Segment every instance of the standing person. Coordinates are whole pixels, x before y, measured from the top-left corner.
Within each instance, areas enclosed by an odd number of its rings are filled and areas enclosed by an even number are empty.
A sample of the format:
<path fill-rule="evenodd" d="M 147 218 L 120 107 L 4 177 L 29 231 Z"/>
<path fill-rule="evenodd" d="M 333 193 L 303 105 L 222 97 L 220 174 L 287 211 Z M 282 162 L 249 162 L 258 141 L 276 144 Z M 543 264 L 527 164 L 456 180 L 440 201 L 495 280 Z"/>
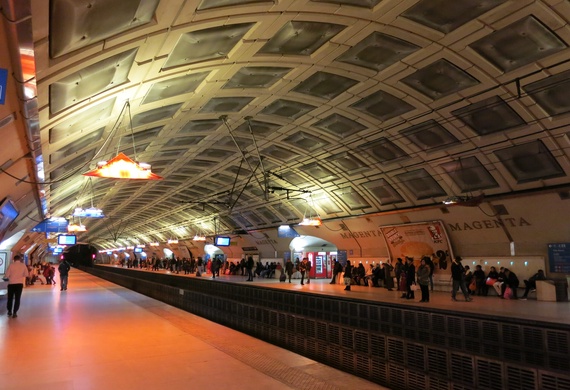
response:
<path fill-rule="evenodd" d="M 434 291 L 433 272 L 434 274 L 435 265 L 433 261 L 430 256 L 426 256 L 423 258 L 430 271 L 429 278 L 429 283 L 431 291 L 433 292 Z"/>
<path fill-rule="evenodd" d="M 386 262 L 382 264 L 384 271 L 384 287 L 389 291 L 393 291 L 394 286 L 394 282 L 393 278 L 392 273 L 393 268 L 391 264 L 387 262 Z"/>
<path fill-rule="evenodd" d="M 60 287 L 61 285 L 60 291 L 64 291 L 67 290 L 68 278 L 69 271 L 71 267 L 70 266 L 70 265 L 65 258 L 64 258 L 60 264 L 59 263 L 58 269 L 60 277 Z"/>
<path fill-rule="evenodd" d="M 462 260 L 460 256 L 456 256 L 452 263 L 451 267 L 452 279 L 452 301 L 456 301 L 456 292 L 460 287 L 465 299 L 465 301 L 470 302 L 471 300 L 465 284 L 465 269 L 461 263 L 461 259 Z"/>
<path fill-rule="evenodd" d="M 253 281 L 253 274 L 254 260 L 252 256 L 248 256 L 248 258 L 245 264 L 246 269 L 248 278 L 246 281 Z"/>
<path fill-rule="evenodd" d="M 300 284 L 303 285 L 304 285 L 304 279 L 307 268 L 306 269 L 308 261 L 306 257 L 299 263 L 298 269 L 301 274 L 301 279 Z"/>
<path fill-rule="evenodd" d="M 415 280 L 415 267 L 413 263 L 413 258 L 411 257 L 406 257 L 407 264 L 406 273 L 406 299 L 414 299 L 415 297 L 414 291 L 413 291 L 411 286 L 416 283 Z"/>
<path fill-rule="evenodd" d="M 395 274 L 397 281 L 397 290 L 400 290 L 400 280 L 403 270 L 404 266 L 401 258 L 397 258 L 397 259 L 394 269 L 395 267 Z"/>
<path fill-rule="evenodd" d="M 289 283 L 291 283 L 291 278 L 293 273 L 294 265 L 291 259 L 287 259 L 287 261 L 285 265 L 285 271 L 288 278 Z"/>
<path fill-rule="evenodd" d="M 347 260 L 347 264 L 344 268 L 344 282 L 346 286 L 344 290 L 349 291 L 351 290 L 351 277 L 353 270 L 353 268 L 350 262 L 350 260 Z"/>
<path fill-rule="evenodd" d="M 424 257 L 421 261 L 419 268 L 418 266 L 417 275 L 418 283 L 419 283 L 422 295 L 420 302 L 429 302 L 429 296 L 430 268 L 427 262 L 428 257 Z"/>
<path fill-rule="evenodd" d="M 307 284 L 310 284 L 310 273 L 312 268 L 312 264 L 311 261 L 308 260 L 308 258 L 304 258 L 304 261 L 306 261 L 306 267 Z"/>
<path fill-rule="evenodd" d="M 4 277 L 8 279 L 8 290 L 7 311 L 7 315 L 16 318 L 20 305 L 20 301 L 24 285 L 24 281 L 29 275 L 27 267 L 22 261 L 20 254 L 13 257 L 13 261 L 9 266 Z"/>
<path fill-rule="evenodd" d="M 212 279 L 215 279 L 217 274 L 219 277 L 219 272 L 220 262 L 219 258 L 215 258 L 211 261 L 211 265 L 210 267 L 212 274 Z"/>
<path fill-rule="evenodd" d="M 335 284 L 336 282 L 337 275 L 341 272 L 342 272 L 342 265 L 335 259 L 334 258 L 332 270 L 333 272 L 332 278 L 330 282 L 330 284 Z"/>

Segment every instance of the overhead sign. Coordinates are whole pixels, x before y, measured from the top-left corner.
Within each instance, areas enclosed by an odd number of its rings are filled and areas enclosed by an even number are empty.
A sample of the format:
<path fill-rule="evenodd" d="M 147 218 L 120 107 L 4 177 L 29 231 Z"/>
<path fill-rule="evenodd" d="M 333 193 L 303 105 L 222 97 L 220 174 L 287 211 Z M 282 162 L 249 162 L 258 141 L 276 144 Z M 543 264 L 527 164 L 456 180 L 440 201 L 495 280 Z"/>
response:
<path fill-rule="evenodd" d="M 68 222 L 65 218 L 52 218 L 46 219 L 38 224 L 30 230 L 33 232 L 44 232 L 48 233 L 67 232 Z"/>
<path fill-rule="evenodd" d="M 8 74 L 8 70 L 6 69 L 0 68 L 0 104 L 4 105 L 5 101 L 6 91 L 7 86 Z"/>
<path fill-rule="evenodd" d="M 548 246 L 548 253 L 550 269 L 550 272 L 561 273 L 570 273 L 570 243 L 549 243 Z"/>

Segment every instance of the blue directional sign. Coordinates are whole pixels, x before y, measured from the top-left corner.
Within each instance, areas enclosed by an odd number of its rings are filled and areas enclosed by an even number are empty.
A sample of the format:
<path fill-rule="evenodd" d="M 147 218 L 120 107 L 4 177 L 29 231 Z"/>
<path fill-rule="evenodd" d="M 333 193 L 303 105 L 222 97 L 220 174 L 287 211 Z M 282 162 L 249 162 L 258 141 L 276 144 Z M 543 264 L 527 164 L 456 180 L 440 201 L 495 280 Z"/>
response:
<path fill-rule="evenodd" d="M 30 230 L 36 232 L 44 232 L 48 233 L 67 232 L 68 221 L 63 218 L 54 218 L 50 219 L 46 219 Z"/>
<path fill-rule="evenodd" d="M 5 101 L 7 84 L 8 76 L 8 70 L 6 69 L 0 68 L 0 104 L 4 105 Z"/>

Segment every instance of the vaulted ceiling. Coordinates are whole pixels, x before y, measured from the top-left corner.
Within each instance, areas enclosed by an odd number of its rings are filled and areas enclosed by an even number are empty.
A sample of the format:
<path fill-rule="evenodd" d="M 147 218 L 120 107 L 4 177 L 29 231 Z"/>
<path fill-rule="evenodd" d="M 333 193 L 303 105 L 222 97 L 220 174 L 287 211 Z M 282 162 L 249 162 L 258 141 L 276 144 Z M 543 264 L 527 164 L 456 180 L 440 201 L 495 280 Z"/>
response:
<path fill-rule="evenodd" d="M 43 201 L 52 216 L 68 216 L 75 207 L 99 206 L 108 218 L 82 221 L 89 230 L 79 238 L 104 248 L 206 233 L 257 229 L 300 221 L 304 214 L 318 214 L 322 219 L 353 216 L 435 204 L 452 195 L 495 196 L 569 185 L 570 59 L 570 1 L 557 0 L 344 0 L 310 1 L 204 0 L 35 0 L 31 9 L 38 114 L 45 179 Z M 87 178 L 81 174 L 120 152 L 152 165 L 152 171 L 164 177 L 160 182 Z"/>

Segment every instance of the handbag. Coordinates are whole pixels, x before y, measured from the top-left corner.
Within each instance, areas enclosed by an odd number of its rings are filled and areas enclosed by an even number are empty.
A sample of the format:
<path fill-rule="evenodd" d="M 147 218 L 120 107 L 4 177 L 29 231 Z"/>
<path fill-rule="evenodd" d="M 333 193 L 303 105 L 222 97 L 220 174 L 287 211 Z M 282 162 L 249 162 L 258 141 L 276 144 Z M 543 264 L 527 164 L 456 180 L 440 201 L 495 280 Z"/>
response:
<path fill-rule="evenodd" d="M 477 289 L 477 286 L 475 278 L 473 278 L 473 279 L 469 285 L 469 290 L 474 291 Z"/>
<path fill-rule="evenodd" d="M 488 277 L 486 280 L 486 285 L 489 286 L 493 286 L 497 281 L 497 279 L 495 279 Z"/>
<path fill-rule="evenodd" d="M 412 284 L 410 288 L 412 292 L 413 291 L 417 291 L 420 290 L 420 286 L 418 284 L 414 283 L 415 284 Z"/>
<path fill-rule="evenodd" d="M 503 297 L 505 299 L 512 299 L 513 297 L 513 292 L 511 288 L 509 287 L 508 286 L 505 290 Z"/>

